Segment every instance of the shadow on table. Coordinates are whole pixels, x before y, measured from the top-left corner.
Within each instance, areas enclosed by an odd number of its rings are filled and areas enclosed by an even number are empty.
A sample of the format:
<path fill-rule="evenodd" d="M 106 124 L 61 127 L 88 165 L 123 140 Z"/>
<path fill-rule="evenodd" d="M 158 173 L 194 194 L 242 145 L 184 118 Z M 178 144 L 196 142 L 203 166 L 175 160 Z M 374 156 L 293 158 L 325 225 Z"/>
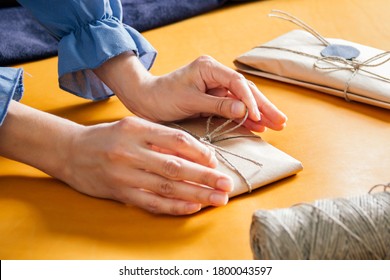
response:
<path fill-rule="evenodd" d="M 198 234 L 211 225 L 207 223 L 187 224 L 189 217 L 176 217 L 150 214 L 133 206 L 128 206 L 113 201 L 95 198 L 84 195 L 75 191 L 60 181 L 50 178 L 38 178 L 14 176 L 1 176 L 0 181 L 0 201 L 18 201 L 35 210 L 39 215 L 47 229 L 55 235 L 69 234 L 105 242 L 119 246 L 130 246 L 127 248 L 148 247 L 169 247 L 171 243 L 179 239 L 184 240 Z M 191 218 L 198 218 L 194 214 Z"/>

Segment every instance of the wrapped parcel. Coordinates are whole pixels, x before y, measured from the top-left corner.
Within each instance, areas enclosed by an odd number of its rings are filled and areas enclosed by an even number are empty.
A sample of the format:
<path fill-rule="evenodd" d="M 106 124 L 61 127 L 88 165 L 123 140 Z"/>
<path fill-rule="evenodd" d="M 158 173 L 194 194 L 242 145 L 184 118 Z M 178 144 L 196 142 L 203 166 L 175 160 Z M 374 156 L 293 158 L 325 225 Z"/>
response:
<path fill-rule="evenodd" d="M 207 118 L 196 118 L 177 123 L 169 126 L 181 129 L 190 133 L 196 138 L 213 146 L 219 159 L 218 170 L 232 177 L 234 182 L 234 190 L 228 195 L 231 197 L 246 193 L 265 185 L 298 173 L 303 168 L 301 162 L 263 140 L 261 137 L 241 126 L 227 133 L 224 133 L 236 125 L 231 123 L 223 128 L 219 133 L 215 133 L 226 121 L 226 119 L 220 118 L 213 118 L 209 124 L 209 130 L 207 123 Z"/>
<path fill-rule="evenodd" d="M 267 43 L 260 45 L 237 57 L 235 61 L 236 67 L 241 71 L 259 76 L 305 87 L 344 98 L 349 101 L 357 101 L 384 108 L 390 109 L 390 52 L 388 52 L 371 47 L 339 39 L 325 38 L 330 45 L 359 50 L 356 58 L 348 59 L 335 55 L 324 55 L 326 46 L 312 34 L 304 30 L 293 30 Z"/>

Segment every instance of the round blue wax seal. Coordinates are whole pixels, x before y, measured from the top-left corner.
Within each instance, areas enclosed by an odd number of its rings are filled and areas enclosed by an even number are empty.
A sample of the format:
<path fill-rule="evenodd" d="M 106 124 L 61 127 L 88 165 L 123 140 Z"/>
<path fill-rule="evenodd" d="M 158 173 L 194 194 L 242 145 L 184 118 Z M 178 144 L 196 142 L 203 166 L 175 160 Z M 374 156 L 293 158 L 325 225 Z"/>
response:
<path fill-rule="evenodd" d="M 321 55 L 325 57 L 333 56 L 334 57 L 340 57 L 349 60 L 351 60 L 358 57 L 360 53 L 360 51 L 354 47 L 346 45 L 330 44 L 332 45 L 329 45 L 321 51 Z"/>

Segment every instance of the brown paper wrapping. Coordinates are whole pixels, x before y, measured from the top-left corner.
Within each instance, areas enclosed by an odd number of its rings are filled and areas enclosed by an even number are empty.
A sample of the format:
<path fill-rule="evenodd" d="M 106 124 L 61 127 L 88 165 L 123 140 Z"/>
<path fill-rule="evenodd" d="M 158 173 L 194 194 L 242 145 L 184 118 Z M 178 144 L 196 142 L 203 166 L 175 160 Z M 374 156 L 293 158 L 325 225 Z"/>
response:
<path fill-rule="evenodd" d="M 337 63 L 339 69 L 324 69 L 333 67 L 333 64 L 323 61 L 319 61 L 322 57 L 320 53 L 324 49 L 324 45 L 316 38 L 311 34 L 302 30 L 293 30 L 263 45 L 268 48 L 256 47 L 236 58 L 235 64 L 239 70 L 247 73 L 305 87 L 351 100 L 365 103 L 383 108 L 390 109 L 390 62 L 381 63 L 390 57 L 390 54 L 385 56 L 370 63 L 370 66 L 362 66 L 354 73 L 355 69 L 345 69 L 345 65 Z M 354 47 L 360 51 L 360 55 L 356 58 L 359 62 L 363 62 L 385 51 L 363 45 L 339 39 L 335 39 L 325 38 L 332 44 L 337 44 L 346 45 Z M 303 55 L 299 53 L 309 54 L 307 56 Z M 381 64 L 376 67 L 375 64 Z"/>
<path fill-rule="evenodd" d="M 295 174 L 302 170 L 302 165 L 299 161 L 269 144 L 259 137 L 251 138 L 245 136 L 256 136 L 250 131 L 242 126 L 233 131 L 220 137 L 220 138 L 231 137 L 236 137 L 238 138 L 229 139 L 213 143 L 213 144 L 243 157 L 249 158 L 262 164 L 261 168 L 252 162 L 220 151 L 227 160 L 237 168 L 250 184 L 252 190 L 284 178 Z M 250 191 L 244 180 L 227 164 L 218 156 L 219 159 L 218 170 L 232 177 L 234 181 L 234 188 L 228 197 L 233 197 Z M 207 118 L 198 118 L 176 123 L 185 130 L 200 137 L 204 137 L 206 132 L 206 126 Z M 221 118 L 213 118 L 210 128 L 210 132 L 227 120 Z M 236 124 L 231 124 L 226 128 L 234 127 Z M 171 126 L 177 128 L 175 125 Z"/>

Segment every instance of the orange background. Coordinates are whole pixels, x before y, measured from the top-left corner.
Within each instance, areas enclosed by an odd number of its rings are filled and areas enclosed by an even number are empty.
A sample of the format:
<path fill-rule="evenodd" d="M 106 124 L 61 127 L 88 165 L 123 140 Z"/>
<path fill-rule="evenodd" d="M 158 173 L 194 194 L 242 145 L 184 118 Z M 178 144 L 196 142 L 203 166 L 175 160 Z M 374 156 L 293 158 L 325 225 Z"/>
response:
<path fill-rule="evenodd" d="M 226 207 L 204 209 L 200 213 L 185 217 L 158 216 L 147 213 L 134 207 L 82 195 L 56 180 L 31 167 L 0 157 L 0 259 L 252 259 L 249 241 L 249 231 L 252 214 L 255 210 L 288 207 L 296 203 L 312 201 L 318 199 L 365 194 L 375 184 L 390 182 L 390 111 L 358 103 L 349 103 L 340 98 L 282 83 L 247 75 L 289 118 L 287 128 L 280 132 L 267 131 L 261 135 L 266 141 L 301 161 L 305 169 L 297 175 L 266 186 L 249 194 L 233 198 Z M 283 21 L 272 19 L 267 16 L 271 9 L 280 9 L 291 13 L 304 20 L 326 37 L 344 39 L 390 51 L 390 41 L 389 0 L 269 0 L 230 6 L 174 24 L 142 33 L 160 51 L 152 72 L 157 75 L 164 74 L 190 62 L 202 54 L 208 54 L 232 68 L 235 57 L 296 27 Z M 95 103 L 76 97 L 59 89 L 57 83 L 57 57 L 21 65 L 29 75 L 25 76 L 26 92 L 22 102 L 36 108 L 85 124 L 116 120 L 130 114 L 115 97 L 103 102 Z"/>

